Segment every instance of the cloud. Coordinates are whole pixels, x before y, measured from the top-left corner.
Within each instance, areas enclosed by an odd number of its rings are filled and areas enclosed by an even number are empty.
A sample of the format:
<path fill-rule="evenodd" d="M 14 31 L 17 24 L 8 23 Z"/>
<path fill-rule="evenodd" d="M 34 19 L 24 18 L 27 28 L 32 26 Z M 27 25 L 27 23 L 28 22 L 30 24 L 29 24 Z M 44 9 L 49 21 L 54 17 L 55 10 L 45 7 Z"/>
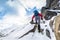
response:
<path fill-rule="evenodd" d="M 4 10 L 4 8 L 0 6 L 0 12 Z"/>
<path fill-rule="evenodd" d="M 8 0 L 0 0 L 0 5 L 4 5 Z"/>
<path fill-rule="evenodd" d="M 15 5 L 13 3 L 12 7 L 16 7 L 15 6 L 16 5 L 17 14 L 15 15 L 10 15 L 8 11 L 7 13 L 3 18 L 3 20 L 0 20 L 0 28 L 3 29 L 9 27 L 14 24 L 17 25 L 22 25 L 26 23 L 27 21 L 27 19 L 25 18 L 27 18 L 25 9 L 17 3 L 18 5 L 15 4 Z M 9 5 L 10 5 L 10 4 L 9 3 Z M 13 9 L 12 8 L 12 10 L 13 10 Z"/>
<path fill-rule="evenodd" d="M 10 5 L 8 6 L 13 7 L 12 9 L 12 11 L 14 7 L 15 8 L 17 12 L 16 15 L 9 15 L 12 13 L 8 12 L 7 13 L 4 17 L 3 20 L 0 20 L 0 27 L 4 29 L 5 28 L 9 27 L 14 24 L 17 25 L 23 25 L 28 23 L 29 22 L 29 18 L 31 20 L 30 18 L 32 17 L 27 15 L 28 14 L 25 14 L 29 12 L 26 12 L 25 8 L 31 7 L 29 8 L 31 8 L 35 6 L 37 6 L 37 8 L 42 8 L 40 7 L 42 4 L 42 0 L 41 1 L 41 3 L 38 1 L 27 0 L 27 1 L 22 0 L 20 1 L 22 4 L 21 6 L 21 4 L 16 1 L 18 0 L 11 2 L 13 1 L 10 1 L 6 2 L 6 5 Z M 30 3 L 31 3 L 31 4 L 30 5 Z"/>
<path fill-rule="evenodd" d="M 2 20 L 4 16 L 8 14 L 11 15 L 15 15 L 16 13 L 16 8 L 15 10 L 14 5 L 13 3 L 12 2 L 11 0 L 11 4 L 10 2 L 11 5 L 12 3 L 13 5 L 13 6 L 9 6 L 8 2 L 9 3 L 10 0 L 9 1 L 7 0 L 2 0 L 0 4 L 1 4 L 0 7 L 0 20 Z M 3 3 L 4 3 L 4 4 L 3 5 Z"/>
<path fill-rule="evenodd" d="M 46 0 L 42 1 L 44 0 L 25 0 L 21 1 L 25 7 L 26 7 L 26 6 L 31 8 L 35 6 L 38 8 L 42 8 L 41 7 L 46 5 Z"/>
<path fill-rule="evenodd" d="M 21 0 L 23 1 L 19 1 L 24 5 L 22 6 L 28 9 L 28 12 L 26 9 L 27 14 L 31 15 L 29 14 L 31 14 L 33 10 L 31 10 L 35 7 L 38 7 L 36 8 L 40 11 L 42 7 L 46 5 L 46 0 L 42 1 L 44 0 Z"/>

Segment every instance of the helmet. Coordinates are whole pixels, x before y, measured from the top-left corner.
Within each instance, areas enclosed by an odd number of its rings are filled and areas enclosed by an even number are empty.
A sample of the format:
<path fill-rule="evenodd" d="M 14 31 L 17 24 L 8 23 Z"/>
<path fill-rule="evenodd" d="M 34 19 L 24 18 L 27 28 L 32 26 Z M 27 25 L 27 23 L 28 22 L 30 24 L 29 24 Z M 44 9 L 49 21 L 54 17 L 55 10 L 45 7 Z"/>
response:
<path fill-rule="evenodd" d="M 35 16 L 38 16 L 39 12 L 36 10 L 33 11 Z"/>

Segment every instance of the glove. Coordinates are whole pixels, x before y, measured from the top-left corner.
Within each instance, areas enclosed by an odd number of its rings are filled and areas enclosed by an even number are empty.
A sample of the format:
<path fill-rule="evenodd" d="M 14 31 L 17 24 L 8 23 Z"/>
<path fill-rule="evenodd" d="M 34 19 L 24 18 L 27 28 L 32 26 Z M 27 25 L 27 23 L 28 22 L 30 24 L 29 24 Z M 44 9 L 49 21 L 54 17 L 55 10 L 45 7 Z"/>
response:
<path fill-rule="evenodd" d="M 43 20 L 43 18 L 40 19 Z"/>
<path fill-rule="evenodd" d="M 31 23 L 32 25 L 33 21 L 32 19 L 30 23 Z"/>
<path fill-rule="evenodd" d="M 33 20 L 32 21 L 33 23 Z"/>

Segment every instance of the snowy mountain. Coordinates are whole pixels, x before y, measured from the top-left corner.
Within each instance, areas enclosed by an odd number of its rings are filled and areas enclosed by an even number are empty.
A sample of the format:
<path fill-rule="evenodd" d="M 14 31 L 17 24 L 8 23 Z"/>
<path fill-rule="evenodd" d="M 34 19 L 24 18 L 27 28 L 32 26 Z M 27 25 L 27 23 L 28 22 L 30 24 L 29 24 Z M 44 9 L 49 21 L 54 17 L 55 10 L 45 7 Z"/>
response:
<path fill-rule="evenodd" d="M 34 24 L 30 24 L 30 23 L 22 25 L 24 26 L 19 25 L 15 25 L 17 24 L 10 26 L 12 27 L 6 28 L 8 29 L 1 30 L 0 35 L 0 40 L 56 40 L 55 39 L 54 31 L 53 33 L 51 29 L 49 26 L 49 21 L 51 20 L 46 21 L 45 19 L 45 25 L 41 19 L 41 28 L 44 29 L 43 34 L 39 33 L 37 27 L 35 31 L 36 32 L 29 32 L 31 30 L 34 28 Z M 49 30 L 51 38 L 51 39 L 46 35 L 46 29 Z M 24 36 L 22 38 L 18 38 L 22 36 L 22 35 L 24 35 Z M 27 33 L 28 31 L 29 33 L 26 35 L 23 34 L 26 34 Z"/>
<path fill-rule="evenodd" d="M 0 40 L 57 40 L 55 38 L 54 32 L 53 33 L 49 25 L 50 20 L 47 21 L 47 20 L 44 20 L 45 22 L 44 24 L 43 21 L 41 20 L 41 28 L 44 29 L 43 34 L 38 32 L 38 29 L 36 28 L 35 32 L 31 32 L 31 31 L 34 27 L 35 24 L 30 24 L 31 18 L 32 17 L 32 12 L 34 7 L 36 6 L 38 11 L 40 11 L 42 6 L 45 6 L 46 3 L 46 0 L 43 1 L 43 0 L 38 0 L 36 1 L 36 0 L 34 0 L 32 1 L 32 0 L 27 0 L 25 1 L 25 0 L 19 0 L 17 1 L 17 0 L 9 0 L 8 1 L 6 0 L 6 2 L 5 1 L 1 1 L 2 3 L 0 3 L 1 5 L 0 5 L 0 8 L 1 10 L 0 11 L 2 15 L 1 17 L 2 19 L 0 19 Z M 4 5 L 3 2 L 5 3 Z M 3 8 L 1 9 L 1 7 Z M 13 7 L 13 10 L 12 10 Z M 30 3 L 32 3 L 30 4 Z M 7 9 L 5 10 L 5 9 Z M 39 9 L 39 10 L 38 9 Z M 13 12 L 12 12 L 13 11 Z"/>

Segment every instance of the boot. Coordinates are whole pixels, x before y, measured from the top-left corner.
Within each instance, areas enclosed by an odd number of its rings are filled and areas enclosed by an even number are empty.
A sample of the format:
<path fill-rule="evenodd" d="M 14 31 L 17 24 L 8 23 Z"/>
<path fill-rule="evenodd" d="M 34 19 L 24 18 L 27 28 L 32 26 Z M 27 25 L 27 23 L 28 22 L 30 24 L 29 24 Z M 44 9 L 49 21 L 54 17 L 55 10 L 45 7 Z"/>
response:
<path fill-rule="evenodd" d="M 40 25 L 38 25 L 38 32 L 41 32 L 40 29 L 41 31 L 40 26 Z"/>
<path fill-rule="evenodd" d="M 38 32 L 41 33 L 39 32 L 43 33 L 43 29 L 40 28 L 40 25 L 38 25 Z"/>

